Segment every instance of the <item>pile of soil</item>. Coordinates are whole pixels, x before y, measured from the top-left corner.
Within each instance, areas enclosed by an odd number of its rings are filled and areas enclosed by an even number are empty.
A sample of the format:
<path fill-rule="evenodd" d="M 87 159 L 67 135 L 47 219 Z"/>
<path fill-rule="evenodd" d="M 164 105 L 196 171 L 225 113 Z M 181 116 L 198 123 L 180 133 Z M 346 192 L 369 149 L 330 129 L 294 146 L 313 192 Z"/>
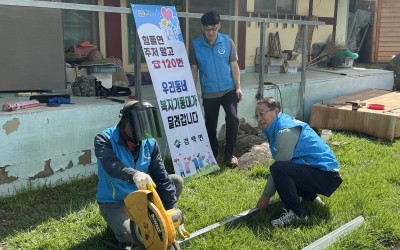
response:
<path fill-rule="evenodd" d="M 385 68 L 385 69 L 389 70 L 394 71 L 394 80 L 393 91 L 400 91 L 400 54 L 398 54 L 389 62 Z"/>
<path fill-rule="evenodd" d="M 250 168 L 257 163 L 264 162 L 268 162 L 271 157 L 268 143 L 264 135 L 258 129 L 253 127 L 243 119 L 240 119 L 237 141 L 236 142 L 234 154 L 238 158 L 239 168 L 245 170 Z M 221 129 L 218 136 L 219 141 L 225 141 L 225 123 Z"/>

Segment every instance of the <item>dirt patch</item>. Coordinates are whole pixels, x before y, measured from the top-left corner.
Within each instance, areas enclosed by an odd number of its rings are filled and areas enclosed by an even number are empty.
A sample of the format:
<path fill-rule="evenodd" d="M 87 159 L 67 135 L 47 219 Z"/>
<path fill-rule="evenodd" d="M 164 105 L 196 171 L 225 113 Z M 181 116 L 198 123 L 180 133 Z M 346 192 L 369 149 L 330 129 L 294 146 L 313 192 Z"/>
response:
<path fill-rule="evenodd" d="M 238 169 L 245 170 L 251 169 L 254 164 L 262 162 L 268 162 L 271 157 L 270 151 L 268 142 L 264 135 L 258 129 L 253 127 L 243 119 L 240 119 L 239 124 L 238 134 L 235 147 L 234 153 L 238 160 L 239 165 Z M 224 123 L 219 133 L 218 137 L 220 141 L 225 141 L 226 127 Z"/>
<path fill-rule="evenodd" d="M 4 210 L 0 209 L 0 229 L 6 229 L 8 227 L 12 226 L 14 224 L 14 220 L 12 218 L 14 217 L 11 212 L 8 212 Z M 0 246 L 0 250 L 1 250 L 1 244 Z"/>
<path fill-rule="evenodd" d="M 387 248 L 389 250 L 400 250 L 400 241 L 392 245 Z"/>

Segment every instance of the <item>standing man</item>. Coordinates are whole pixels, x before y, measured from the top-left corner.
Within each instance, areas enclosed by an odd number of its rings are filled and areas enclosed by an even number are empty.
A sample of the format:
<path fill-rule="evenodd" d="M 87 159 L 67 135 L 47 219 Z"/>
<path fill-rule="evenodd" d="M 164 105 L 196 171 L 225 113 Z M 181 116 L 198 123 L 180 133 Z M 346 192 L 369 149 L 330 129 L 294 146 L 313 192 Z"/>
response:
<path fill-rule="evenodd" d="M 281 112 L 281 107 L 280 102 L 271 97 L 258 101 L 256 108 L 255 115 L 259 126 L 267 137 L 272 156 L 275 161 L 270 167 L 270 174 L 262 196 L 260 197 L 256 207 L 260 209 L 265 209 L 269 205 L 270 197 L 277 191 L 286 211 L 281 217 L 272 221 L 272 226 L 284 226 L 290 224 L 297 219 L 307 220 L 308 216 L 300 202 L 300 196 L 303 200 L 312 201 L 324 205 L 323 201 L 316 194 L 321 194 L 328 197 L 338 188 L 342 181 L 339 171 L 339 165 L 337 160 L 329 146 L 305 123 L 297 120 Z"/>
<path fill-rule="evenodd" d="M 96 196 L 101 215 L 114 233 L 120 245 L 120 249 L 131 249 L 130 246 L 133 242 L 130 227 L 130 219 L 124 210 L 124 200 L 125 196 L 139 189 L 146 189 L 153 181 L 156 185 L 156 190 L 159 195 L 166 210 L 168 210 L 176 207 L 177 200 L 183 188 L 183 179 L 177 174 L 168 175 L 162 160 L 158 144 L 154 138 L 144 138 L 144 134 L 152 130 L 143 126 L 147 123 L 140 120 L 147 109 L 152 107 L 149 103 L 134 101 L 130 101 L 124 105 L 120 112 L 120 120 L 117 126 L 107 129 L 97 135 L 94 140 L 95 154 L 98 160 L 98 188 Z"/>
<path fill-rule="evenodd" d="M 212 150 L 215 158 L 218 156 L 217 126 L 220 106 L 222 106 L 225 112 L 226 132 L 226 145 L 224 155 L 226 163 L 229 167 L 236 167 L 238 163 L 237 158 L 233 154 L 237 136 L 239 121 L 237 114 L 237 105 L 242 99 L 242 92 L 240 84 L 240 70 L 237 62 L 238 58 L 235 45 L 232 39 L 227 35 L 219 33 L 221 27 L 220 16 L 214 12 L 207 12 L 202 16 L 201 21 L 204 33 L 192 41 L 192 48 L 190 51 L 190 60 L 192 72 L 195 84 L 197 84 L 199 74 L 199 80 L 201 88 L 205 118 L 205 123 Z"/>

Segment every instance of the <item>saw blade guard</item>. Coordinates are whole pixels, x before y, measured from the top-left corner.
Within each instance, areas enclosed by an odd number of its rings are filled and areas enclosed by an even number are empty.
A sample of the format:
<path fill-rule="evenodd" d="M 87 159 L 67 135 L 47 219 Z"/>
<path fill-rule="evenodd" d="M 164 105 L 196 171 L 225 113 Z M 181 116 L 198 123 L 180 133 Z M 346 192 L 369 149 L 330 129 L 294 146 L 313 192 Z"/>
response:
<path fill-rule="evenodd" d="M 152 249 L 156 250 L 169 249 L 178 249 L 179 245 L 175 240 L 176 230 L 183 222 L 183 213 L 178 209 L 165 210 L 161 200 L 153 185 L 148 187 L 149 190 L 138 190 L 130 194 L 124 199 L 125 203 L 125 210 L 127 213 L 131 220 L 131 233 L 136 242 L 143 246 L 143 249 Z"/>

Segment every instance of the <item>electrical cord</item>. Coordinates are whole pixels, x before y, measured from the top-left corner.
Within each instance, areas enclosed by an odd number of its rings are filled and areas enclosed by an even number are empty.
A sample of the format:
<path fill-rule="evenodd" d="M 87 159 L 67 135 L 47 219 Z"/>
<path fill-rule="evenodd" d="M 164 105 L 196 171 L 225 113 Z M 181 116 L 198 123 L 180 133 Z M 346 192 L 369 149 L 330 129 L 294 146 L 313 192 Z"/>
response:
<path fill-rule="evenodd" d="M 264 85 L 271 85 L 278 90 L 280 99 L 281 107 L 281 112 L 284 113 L 284 109 L 282 96 L 281 91 L 278 85 L 271 82 L 264 82 Z"/>

